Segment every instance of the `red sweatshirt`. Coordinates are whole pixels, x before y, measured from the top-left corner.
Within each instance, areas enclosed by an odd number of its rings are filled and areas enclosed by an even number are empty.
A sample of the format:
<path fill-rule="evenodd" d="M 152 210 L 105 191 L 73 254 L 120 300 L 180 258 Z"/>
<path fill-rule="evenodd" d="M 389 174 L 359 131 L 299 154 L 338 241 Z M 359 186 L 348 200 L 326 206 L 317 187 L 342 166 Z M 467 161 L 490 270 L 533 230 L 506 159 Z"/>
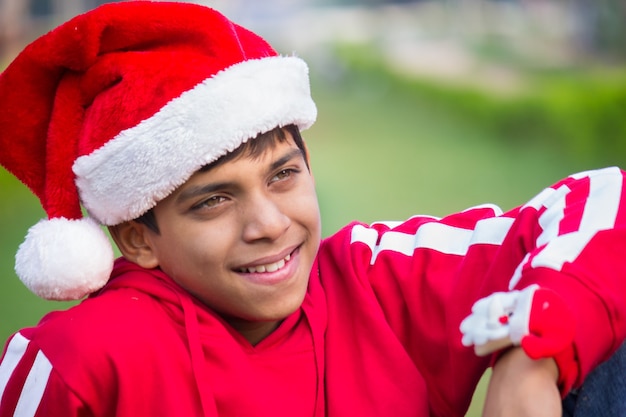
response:
<path fill-rule="evenodd" d="M 104 417 L 171 416 L 330 416 L 463 416 L 479 379 L 491 358 L 480 358 L 461 344 L 460 323 L 476 300 L 496 291 L 527 287 L 531 283 L 555 290 L 572 309 L 576 320 L 576 339 L 570 350 L 557 358 L 563 392 L 580 383 L 586 374 L 620 345 L 626 334 L 626 262 L 626 199 L 622 196 L 624 173 L 614 168 L 572 176 L 541 193 L 528 204 L 503 214 L 494 206 L 478 207 L 440 219 L 418 215 L 404 222 L 367 225 L 354 222 L 322 242 L 302 308 L 286 319 L 276 331 L 254 347 L 216 315 L 158 270 L 146 270 L 120 259 L 106 288 L 67 311 L 50 313 L 35 327 L 22 330 L 9 339 L 0 367 L 0 416 L 100 416 Z"/>

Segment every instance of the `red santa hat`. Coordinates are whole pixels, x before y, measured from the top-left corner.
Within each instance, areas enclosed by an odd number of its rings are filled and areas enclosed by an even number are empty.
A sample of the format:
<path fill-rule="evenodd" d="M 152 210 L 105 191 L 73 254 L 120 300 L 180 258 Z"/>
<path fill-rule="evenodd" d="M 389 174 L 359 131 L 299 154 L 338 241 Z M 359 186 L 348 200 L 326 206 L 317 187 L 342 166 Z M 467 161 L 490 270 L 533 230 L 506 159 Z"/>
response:
<path fill-rule="evenodd" d="M 310 95 L 307 65 L 298 57 L 278 55 L 266 41 L 209 8 L 187 3 L 137 1 L 107 4 L 73 19 L 30 44 L 0 76 L 0 163 L 30 188 L 39 199 L 48 217 L 31 228 L 16 257 L 16 273 L 35 294 L 47 299 L 78 299 L 102 287 L 108 280 L 113 264 L 113 248 L 100 225 L 114 225 L 140 216 L 182 184 L 198 169 L 234 149 L 247 140 L 278 126 L 294 124 L 305 130 L 316 120 L 316 109 Z M 81 204 L 89 216 L 84 218 Z"/>

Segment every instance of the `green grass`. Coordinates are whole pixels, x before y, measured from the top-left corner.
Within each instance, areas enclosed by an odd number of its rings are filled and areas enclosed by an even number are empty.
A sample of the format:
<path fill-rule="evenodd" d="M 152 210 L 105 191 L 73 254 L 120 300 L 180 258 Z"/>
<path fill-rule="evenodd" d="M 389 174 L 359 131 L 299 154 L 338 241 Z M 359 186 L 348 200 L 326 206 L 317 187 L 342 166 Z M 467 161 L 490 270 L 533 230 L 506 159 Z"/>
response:
<path fill-rule="evenodd" d="M 467 117 L 461 117 L 396 83 L 387 83 L 382 79 L 351 75 L 334 85 L 314 78 L 313 89 L 319 108 L 318 124 L 304 133 L 310 148 L 324 225 L 324 234 L 328 235 L 349 221 L 356 219 L 364 221 L 403 219 L 417 213 L 441 215 L 486 202 L 496 203 L 505 209 L 523 203 L 546 186 L 571 172 L 596 167 L 594 163 L 571 159 L 550 141 L 535 140 L 506 141 L 488 128 Z M 52 309 L 65 308 L 70 304 L 41 301 L 28 292 L 12 272 L 14 255 L 26 232 L 43 214 L 35 198 L 4 171 L 0 171 L 0 275 L 0 339 L 4 340 L 19 328 L 35 324 L 44 313 Z M 477 399 L 468 416 L 478 415 L 485 383 L 479 387 Z"/>

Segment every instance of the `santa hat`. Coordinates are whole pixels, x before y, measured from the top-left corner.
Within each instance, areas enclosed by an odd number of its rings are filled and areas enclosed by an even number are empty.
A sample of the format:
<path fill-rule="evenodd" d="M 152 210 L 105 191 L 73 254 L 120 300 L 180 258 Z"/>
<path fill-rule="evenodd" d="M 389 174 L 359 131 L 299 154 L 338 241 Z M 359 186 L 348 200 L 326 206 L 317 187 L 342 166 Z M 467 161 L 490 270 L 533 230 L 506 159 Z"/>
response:
<path fill-rule="evenodd" d="M 113 264 L 113 249 L 100 225 L 114 225 L 140 216 L 182 184 L 198 169 L 234 149 L 247 140 L 276 127 L 294 124 L 305 130 L 315 121 L 316 109 L 310 95 L 307 65 L 300 59 L 292 56 L 279 56 L 266 41 L 209 8 L 187 3 L 137 1 L 107 4 L 73 19 L 30 44 L 0 76 L 0 163 L 30 188 L 39 199 L 48 217 L 31 228 L 16 257 L 16 273 L 35 294 L 47 299 L 79 299 L 103 286 L 108 280 Z M 83 217 L 81 203 L 89 216 Z"/>

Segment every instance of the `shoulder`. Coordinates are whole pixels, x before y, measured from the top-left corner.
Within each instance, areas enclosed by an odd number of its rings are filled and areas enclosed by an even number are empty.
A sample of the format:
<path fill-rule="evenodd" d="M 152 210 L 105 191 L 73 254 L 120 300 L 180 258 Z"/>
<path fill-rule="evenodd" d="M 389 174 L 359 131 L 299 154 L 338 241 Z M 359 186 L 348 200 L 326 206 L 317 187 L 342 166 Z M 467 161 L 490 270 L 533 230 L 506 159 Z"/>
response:
<path fill-rule="evenodd" d="M 156 392 L 165 377 L 146 377 L 157 374 L 180 379 L 182 385 L 190 371 L 186 344 L 183 338 L 184 333 L 178 317 L 164 305 L 162 300 L 132 288 L 119 288 L 86 300 L 68 310 L 53 312 L 44 317 L 37 326 L 22 330 L 10 339 L 2 366 L 8 367 L 15 363 L 13 374 L 22 376 L 22 380 L 35 379 L 46 381 L 51 378 L 46 384 L 46 392 L 55 392 L 54 405 L 58 403 L 63 395 L 75 395 L 86 404 L 104 406 L 101 399 L 114 398 L 122 393 L 132 392 L 141 397 Z"/>
<path fill-rule="evenodd" d="M 120 288 L 89 299 L 65 311 L 52 312 L 43 318 L 37 326 L 22 330 L 13 339 L 23 343 L 25 349 L 45 358 L 46 363 L 72 391 L 86 393 L 101 392 L 113 389 L 124 381 L 140 381 L 150 368 L 168 358 L 174 358 L 178 366 L 184 368 L 185 364 L 180 362 L 186 358 L 186 346 L 182 337 L 179 322 L 160 304 L 159 300 L 132 288 Z"/>
<path fill-rule="evenodd" d="M 55 367 L 61 367 L 65 364 L 73 364 L 82 361 L 93 363 L 94 358 L 107 358 L 112 359 L 136 351 L 138 346 L 150 343 L 154 340 L 161 339 L 160 346 L 164 345 L 163 339 L 173 342 L 172 335 L 177 333 L 177 324 L 158 301 L 145 293 L 129 288 L 121 288 L 86 300 L 68 310 L 49 313 L 33 328 L 22 330 L 21 334 L 37 346 L 49 359 Z"/>

